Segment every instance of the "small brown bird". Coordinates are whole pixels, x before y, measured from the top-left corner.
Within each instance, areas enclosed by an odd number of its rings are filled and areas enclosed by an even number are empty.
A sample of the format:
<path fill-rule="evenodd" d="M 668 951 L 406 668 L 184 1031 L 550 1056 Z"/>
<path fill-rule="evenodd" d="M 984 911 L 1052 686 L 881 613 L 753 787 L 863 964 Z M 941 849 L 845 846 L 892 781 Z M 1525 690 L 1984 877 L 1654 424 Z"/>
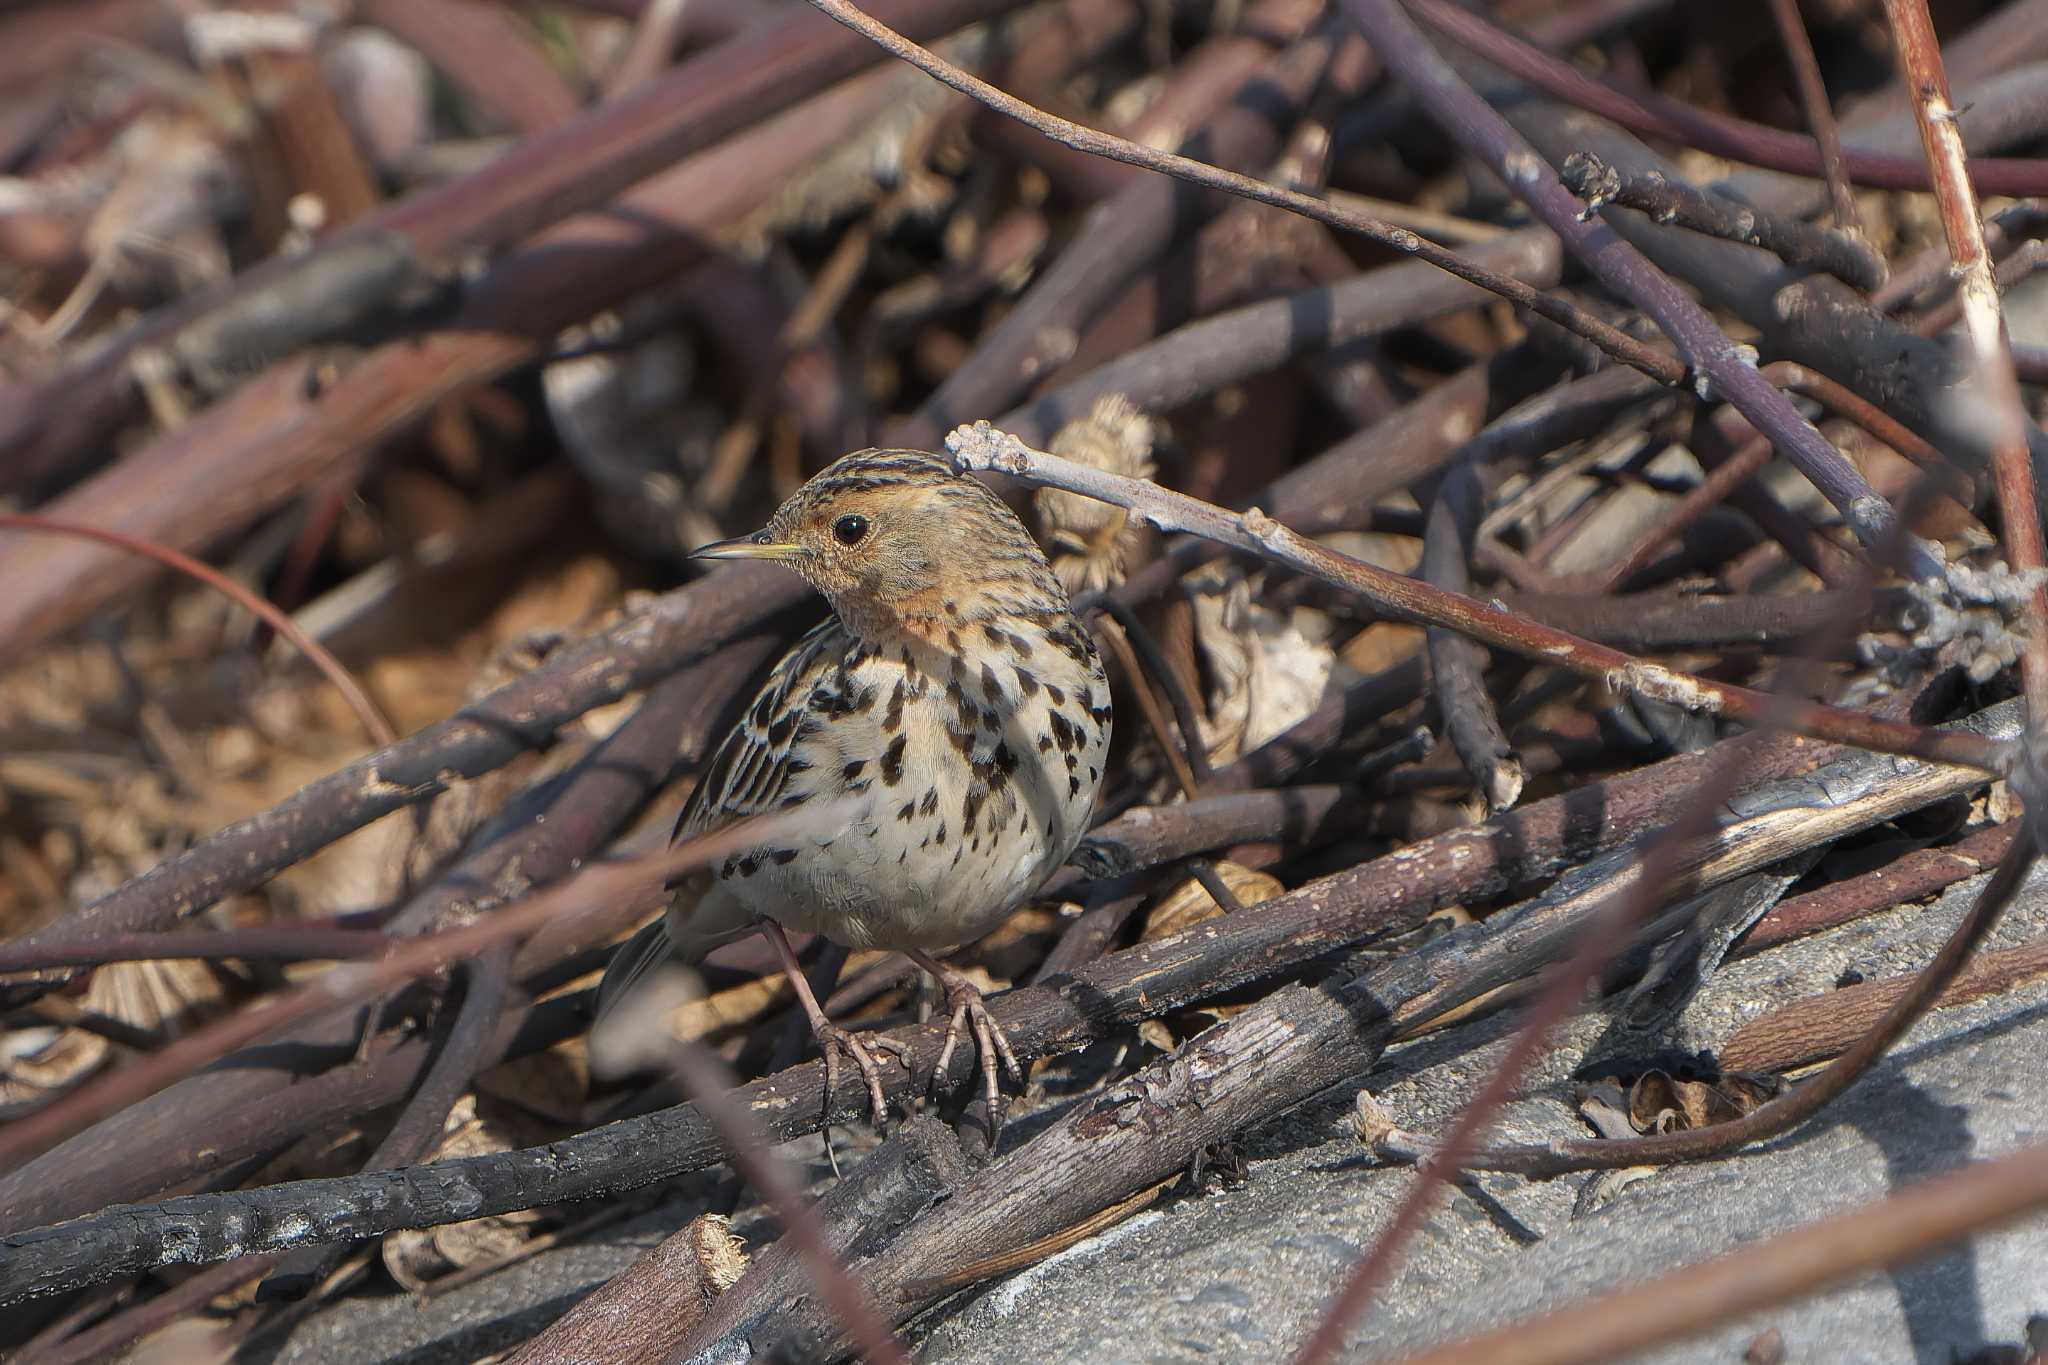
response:
<path fill-rule="evenodd" d="M 704 547 L 696 557 L 771 560 L 788 565 L 826 596 L 834 612 L 783 658 L 703 774 L 677 826 L 680 839 L 744 817 L 820 801 L 840 802 L 827 831 L 734 855 L 681 886 L 667 913 L 619 950 L 599 991 L 601 1016 L 646 972 L 673 957 L 687 962 L 759 928 L 769 938 L 823 1048 L 831 1084 L 841 1050 L 861 1069 L 878 1123 L 886 1116 L 878 1068 L 867 1047 L 826 1018 L 797 963 L 782 926 L 813 932 L 852 949 L 898 949 L 934 975 L 946 989 L 950 1027 L 934 1074 L 943 1074 L 963 1026 L 972 1031 L 991 1108 L 996 1104 L 998 1059 L 1017 1075 L 1016 1057 L 971 982 L 933 956 L 986 935 L 1062 865 L 1086 830 L 1103 774 L 1111 727 L 1110 692 L 1101 661 L 1041 550 L 1007 505 L 938 456 L 909 450 L 864 450 L 841 458 L 798 490 L 757 534 Z"/>

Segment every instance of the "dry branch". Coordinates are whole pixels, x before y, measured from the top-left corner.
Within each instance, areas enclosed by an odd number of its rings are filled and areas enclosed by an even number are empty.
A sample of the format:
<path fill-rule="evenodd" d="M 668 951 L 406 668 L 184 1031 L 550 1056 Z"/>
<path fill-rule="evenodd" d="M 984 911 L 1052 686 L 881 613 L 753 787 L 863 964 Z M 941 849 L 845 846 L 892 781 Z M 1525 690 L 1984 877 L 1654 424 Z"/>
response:
<path fill-rule="evenodd" d="M 1577 872 L 1523 911 L 1470 932 L 1430 942 L 1333 991 L 1289 986 L 1198 1041 L 1249 1079 L 1198 1088 L 1201 1103 L 1171 1110 L 1171 1127 L 1125 1134 L 1111 1149 L 1090 1145 L 1106 1120 L 1075 1133 L 1071 1121 L 977 1177 L 972 1213 L 957 1195 L 924 1224 L 904 1280 L 940 1276 L 935 1248 L 991 1255 L 1055 1233 L 1163 1178 L 1202 1147 L 1368 1066 L 1383 1042 L 1542 966 L 1615 896 L 1640 883 L 1641 862 L 1625 848 Z M 614 1193 L 723 1160 L 723 1144 L 693 1105 L 615 1123 L 538 1149 L 121 1208 L 0 1239 L 0 1304 L 178 1261 L 200 1263 Z M 1260 905 L 1103 959 L 1063 981 L 1007 992 L 991 1004 L 1021 1058 L 1065 1050 L 1196 1000 L 1297 971 L 1436 907 L 1498 888 L 1508 848 L 1557 870 L 1558 845 L 1522 840 L 1578 803 L 1560 796 L 1332 876 Z M 1982 777 L 1963 769 L 1854 753 L 1811 776 L 1774 782 L 1741 795 L 1666 892 L 1712 885 L 1981 784 Z M 786 1140 L 865 1111 L 863 1081 L 851 1074 L 828 1096 L 820 1061 L 742 1087 L 732 1096 L 774 1140 Z M 1601 837 L 1616 837 L 1616 818 L 1633 834 L 1662 826 L 1677 792 L 1692 790 L 1705 759 L 1676 760 L 1616 786 L 1598 824 Z M 1083 1109 L 1113 1112 L 1163 1084 L 1184 1095 L 1190 1060 L 1177 1054 Z M 2007 702 L 1958 727 L 2001 736 L 2015 731 L 2018 708 Z M 931 1026 L 891 1031 L 919 1059 L 935 1057 L 944 1030 Z M 922 1068 L 883 1072 L 892 1099 L 922 1088 Z M 956 1055 L 945 1084 L 956 1089 L 970 1082 L 972 1059 Z M 978 1230 L 953 1243 L 943 1226 L 957 1216 Z M 1032 1176 L 1014 1179 L 1027 1151 Z M 1473 856 L 1492 843 L 1498 862 Z"/>
<path fill-rule="evenodd" d="M 1096 498 L 1129 508 L 1162 530 L 1197 534 L 1364 595 L 1377 609 L 1397 619 L 1448 628 L 1530 658 L 1569 669 L 1655 701 L 1754 723 L 1769 718 L 1815 737 L 2002 772 L 2010 765 L 2012 748 L 1971 737 L 1937 735 L 1913 725 L 1815 703 L 1777 700 L 1752 690 L 1685 675 L 1517 617 L 1505 611 L 1369 565 L 1302 537 L 1256 509 L 1237 515 L 1148 483 L 1105 473 L 1035 450 L 984 422 L 949 435 L 948 446 L 962 467 L 1000 473 Z"/>

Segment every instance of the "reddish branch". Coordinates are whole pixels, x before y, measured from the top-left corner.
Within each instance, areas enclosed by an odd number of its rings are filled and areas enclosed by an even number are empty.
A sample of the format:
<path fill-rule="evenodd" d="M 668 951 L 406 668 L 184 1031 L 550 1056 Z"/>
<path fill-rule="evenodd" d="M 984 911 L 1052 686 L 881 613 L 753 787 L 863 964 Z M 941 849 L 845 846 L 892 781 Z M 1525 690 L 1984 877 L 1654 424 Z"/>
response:
<path fill-rule="evenodd" d="M 1519 1365 L 1592 1365 L 1685 1337 L 1743 1316 L 1793 1301 L 1844 1280 L 1913 1261 L 1961 1239 L 2032 1215 L 2048 1205 L 2048 1145 L 2037 1145 L 1927 1181 L 1873 1205 L 1796 1229 L 1705 1263 L 1680 1269 L 1609 1295 L 1447 1346 L 1404 1358 L 1400 1365 L 1490 1365 L 1510 1358 Z"/>
<path fill-rule="evenodd" d="M 1431 243 L 1408 230 L 1325 201 L 1187 158 L 1154 149 L 1048 114 L 977 79 L 842 0 L 811 0 L 812 4 L 846 26 L 947 85 L 1069 146 L 1283 209 L 1368 238 L 1401 253 L 1412 256 L 1526 309 L 1584 338 L 1619 361 L 1667 383 L 1680 382 L 1684 372 L 1671 358 L 1563 300 Z"/>
<path fill-rule="evenodd" d="M 1393 0 L 1346 0 L 1345 11 L 1363 28 L 1389 66 L 1442 127 L 1465 151 L 1489 167 L 1606 287 L 1649 314 L 1701 378 L 1702 390 L 1735 406 L 1824 495 L 1866 547 L 1889 535 L 1897 523 L 1896 513 L 1857 470 L 1757 371 L 1753 354 L 1739 349 L 1697 302 L 1634 247 L 1606 227 L 1580 218 L 1580 205 L 1534 148 L 1476 93 L 1430 45 Z M 1928 548 L 1912 540 L 1903 550 L 1907 569 L 1916 578 L 1939 577 L 1940 567 Z"/>
<path fill-rule="evenodd" d="M 0 529 L 72 537 L 102 544 L 156 561 L 215 590 L 250 611 L 298 649 L 333 684 L 359 718 L 375 743 L 382 746 L 396 742 L 396 732 L 378 707 L 333 654 L 297 626 L 284 612 L 251 590 L 200 561 L 171 548 L 123 532 L 30 513 L 0 512 Z"/>
<path fill-rule="evenodd" d="M 1418 18 L 1465 48 L 1534 87 L 1645 136 L 1665 139 L 1756 166 L 1817 178 L 1825 172 L 1821 150 L 1811 138 L 1720 115 L 1658 95 L 1625 90 L 1615 83 L 1595 80 L 1449 0 L 1413 0 L 1409 6 Z M 1849 179 L 1872 188 L 1925 190 L 1931 187 L 1926 163 L 1914 157 L 1846 149 L 1842 162 Z M 1983 158 L 1976 165 L 1977 184 L 1983 192 L 2017 196 L 2038 196 L 2048 192 L 2048 164 L 2039 160 Z"/>
<path fill-rule="evenodd" d="M 625 893 L 661 882 L 765 834 L 757 820 L 742 822 L 705 837 L 681 842 L 665 854 L 616 864 L 594 866 L 478 924 L 408 941 L 372 964 L 337 967 L 277 1002 L 248 1008 L 183 1036 L 139 1065 L 99 1078 L 0 1132 L 0 1169 L 12 1168 L 42 1150 L 245 1043 L 284 1026 L 373 997 L 407 980 L 435 973 L 486 948 L 527 936 L 573 907 L 577 918 L 607 917 L 615 933 L 639 908 Z M 807 811 L 767 819 L 807 829 L 832 813 Z"/>
<path fill-rule="evenodd" d="M 1445 627 L 1534 660 L 1566 669 L 1656 701 L 1756 724 L 1773 720 L 1797 732 L 1863 747 L 2002 772 L 2011 764 L 2012 746 L 1974 736 L 1960 736 L 1817 703 L 1776 699 L 1751 689 L 1684 674 L 1343 555 L 1301 536 L 1256 509 L 1238 515 L 1152 484 L 1090 469 L 1028 447 L 982 422 L 949 435 L 948 446 L 963 467 L 1000 473 L 1078 493 L 1131 509 L 1160 529 L 1196 534 L 1360 594 L 1386 615 L 1413 623 Z"/>
<path fill-rule="evenodd" d="M 2048 738 L 2048 632 L 2038 627 L 2048 620 L 2048 545 L 2044 545 L 2039 498 L 2027 436 L 2028 418 L 2017 384 L 1998 293 L 1960 127 L 1961 111 L 1952 103 L 1938 43 L 1924 0 L 1885 0 L 1902 74 L 1909 88 L 1937 205 L 1958 281 L 1958 293 L 1976 367 L 1975 379 L 1994 428 L 1991 464 L 2002 521 L 2002 541 L 2007 562 L 2017 572 L 2045 574 L 2033 588 L 2032 615 L 2036 624 L 2021 659 L 2022 682 L 2034 728 L 2029 750 L 2038 762 Z M 2048 789 L 2024 792 L 2030 807 L 2048 799 Z M 1983 166 L 1975 167 L 1981 184 Z"/>
<path fill-rule="evenodd" d="M 1840 135 L 1809 33 L 1797 0 L 1771 0 L 1772 15 L 1796 83 L 1809 128 L 1816 141 L 1836 229 L 1860 242 L 1862 238 L 1861 219 L 1843 166 L 1844 153 Z M 1883 283 L 1881 258 L 1879 276 L 1872 289 Z"/>

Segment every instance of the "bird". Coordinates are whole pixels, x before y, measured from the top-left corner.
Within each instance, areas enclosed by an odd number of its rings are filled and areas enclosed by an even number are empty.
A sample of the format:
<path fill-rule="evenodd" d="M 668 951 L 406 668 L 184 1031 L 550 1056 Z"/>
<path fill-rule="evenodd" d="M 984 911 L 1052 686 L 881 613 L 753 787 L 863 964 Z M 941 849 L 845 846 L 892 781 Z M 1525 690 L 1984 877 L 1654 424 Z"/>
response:
<path fill-rule="evenodd" d="M 908 449 L 864 449 L 841 457 L 800 486 L 757 533 L 700 547 L 694 559 L 771 561 L 791 568 L 826 598 L 832 613 L 787 651 L 705 767 L 681 814 L 674 837 L 682 840 L 751 816 L 835 802 L 819 828 L 734 852 L 677 886 L 667 911 L 618 950 L 598 991 L 600 1020 L 661 964 L 690 961 L 756 931 L 764 933 L 808 1018 L 826 1062 L 828 1094 L 837 1088 L 839 1053 L 860 1069 L 877 1126 L 888 1121 L 878 1065 L 866 1044 L 824 1016 L 784 930 L 809 931 L 848 948 L 902 951 L 943 987 L 950 1018 L 932 1079 L 943 1077 L 963 1031 L 972 1035 L 992 1120 L 999 1120 L 997 1064 L 1022 1080 L 1013 1049 L 973 983 L 939 957 L 990 932 L 1064 864 L 1088 828 L 1104 775 L 1112 725 L 1111 693 L 1101 658 L 1042 549 L 1004 501 L 942 456 Z M 908 1068 L 914 1059 L 899 1043 L 870 1040 Z"/>

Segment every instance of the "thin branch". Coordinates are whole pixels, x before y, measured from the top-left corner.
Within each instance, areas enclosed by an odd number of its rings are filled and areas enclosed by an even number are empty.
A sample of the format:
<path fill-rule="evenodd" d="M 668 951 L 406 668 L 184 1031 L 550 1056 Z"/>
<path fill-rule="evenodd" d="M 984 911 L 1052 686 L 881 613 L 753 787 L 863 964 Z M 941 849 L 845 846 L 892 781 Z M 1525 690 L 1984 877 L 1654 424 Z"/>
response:
<path fill-rule="evenodd" d="M 1410 8 L 1425 24 L 1530 86 L 1644 136 L 1666 139 L 1747 164 L 1797 175 L 1818 177 L 1824 173 L 1823 158 L 1815 139 L 1714 113 L 1655 94 L 1631 92 L 1597 80 L 1449 0 L 1410 0 Z M 1931 187 L 1925 162 L 1909 156 L 1846 149 L 1842 163 L 1851 181 L 1873 188 L 1925 191 Z M 2039 159 L 1985 158 L 1977 163 L 1977 182 L 1984 193 L 2029 197 L 2048 194 L 2048 163 Z"/>
<path fill-rule="evenodd" d="M 2036 852 L 2023 828 L 1982 888 L 1973 904 L 1935 956 L 1869 1031 L 1818 1075 L 1741 1118 L 1703 1128 L 1621 1140 L 1566 1140 L 1483 1149 L 1466 1155 L 1462 1164 L 1466 1170 L 1504 1171 L 1541 1179 L 1583 1170 L 1624 1168 L 1708 1159 L 1788 1131 L 1812 1117 L 1869 1071 L 1898 1038 L 1931 1008 L 1994 927 L 2030 869 Z"/>
<path fill-rule="evenodd" d="M 300 1069 L 350 1047 L 362 1034 L 358 1019 L 345 1015 L 318 1020 L 259 1039 L 218 1065 L 120 1113 L 0 1179 L 0 1205 L 8 1226 L 52 1221 L 147 1197 L 195 1176 L 234 1169 L 247 1158 L 283 1148 L 302 1135 L 403 1101 L 425 1068 L 426 1041 L 412 1035 L 387 1036 L 358 1052 L 356 1061 L 307 1078 Z M 717 651 L 701 672 L 687 668 L 653 685 L 628 719 L 557 778 L 509 803 L 495 818 L 497 832 L 391 915 L 383 927 L 394 936 L 410 936 L 479 919 L 534 887 L 555 882 L 596 858 L 673 771 L 679 756 L 702 753 L 731 693 L 782 648 L 777 636 L 755 634 Z M 508 1011 L 507 1022 L 519 1026 L 518 1054 L 549 1045 L 569 1023 L 553 1002 L 529 1011 L 522 1002 Z M 523 946 L 516 974 L 526 982 L 603 941 L 561 943 L 551 951 L 545 930 Z M 514 1029 L 501 1025 L 494 1049 L 514 1047 Z"/>
<path fill-rule="evenodd" d="M 1591 153 L 1574 153 L 1560 167 L 1561 181 L 1594 211 L 1611 202 L 1649 214 L 1656 221 L 1766 250 L 1794 268 L 1821 270 L 1866 291 L 1881 287 L 1887 275 L 1884 259 L 1858 237 L 1766 211 L 1654 174 L 1624 174 Z"/>
<path fill-rule="evenodd" d="M 1196 787 L 1186 794 L 1192 799 L 1213 782 L 1214 774 L 1201 733 L 1195 702 L 1184 685 L 1180 674 L 1171 668 L 1155 635 L 1130 607 L 1114 596 L 1103 596 L 1098 604 L 1122 629 L 1138 659 L 1166 697 L 1181 736 L 1185 761 Z M 1165 744 L 1167 736 L 1162 732 L 1160 738 Z"/>
<path fill-rule="evenodd" d="M 1064 145 L 1296 213 L 1335 228 L 1356 233 L 1406 255 L 1413 256 L 1530 311 L 1582 337 L 1622 363 L 1667 384 L 1684 382 L 1685 368 L 1663 352 L 1632 337 L 1564 301 L 1425 240 L 1413 232 L 1333 203 L 1175 154 L 1164 152 L 1051 115 L 982 81 L 866 15 L 845 0 L 809 0 L 818 9 L 950 87 Z"/>
<path fill-rule="evenodd" d="M 1520 1365 L 1589 1365 L 1616 1359 L 1798 1299 L 1846 1279 L 1909 1263 L 1971 1235 L 1994 1229 L 2048 1208 L 2048 1145 L 2036 1145 L 1926 1181 L 1865 1208 L 1804 1226 L 1702 1264 L 1686 1267 L 1590 1301 L 1403 1359 L 1400 1365 L 1492 1365 L 1509 1359 Z"/>
<path fill-rule="evenodd" d="M 1844 153 L 1839 131 L 1811 40 L 1796 0 L 1771 0 L 1772 13 L 1788 63 L 1793 71 L 1808 126 L 1818 146 L 1823 176 L 1827 182 L 1835 229 L 1858 244 L 1863 244 L 1862 222 L 1844 168 Z M 1880 256 L 1877 281 L 1864 287 L 1872 289 L 1882 286 L 1885 268 Z"/>
<path fill-rule="evenodd" d="M 1725 1071 L 1784 1072 L 1834 1057 L 1859 1041 L 1915 983 L 1917 973 L 1843 986 L 1787 1003 L 1749 1019 L 1716 1048 L 1716 1060 Z M 2048 940 L 2039 938 L 2019 946 L 1981 952 L 1942 991 L 1931 1008 L 1946 1008 L 1996 995 L 2048 973 Z"/>
<path fill-rule="evenodd" d="M 1426 632 L 1425 647 L 1430 663 L 1431 685 L 1441 716 L 1442 728 L 1491 812 L 1506 809 L 1516 802 L 1526 781 L 1523 765 L 1507 739 L 1484 681 L 1484 652 L 1462 634 L 1434 626 Z M 1447 591 L 1468 594 L 1473 540 L 1483 513 L 1484 490 L 1480 474 L 1469 459 L 1454 465 L 1444 476 L 1428 506 L 1421 572 L 1427 583 Z"/>
<path fill-rule="evenodd" d="M 2004 856 L 2016 835 L 2016 820 L 1984 827 L 1956 843 L 1916 850 L 1863 874 L 1782 901 L 1754 925 L 1730 950 L 1730 960 L 1747 957 L 1785 943 L 1932 895 L 1956 883 L 1980 875 Z"/>
<path fill-rule="evenodd" d="M 68 536 L 90 540 L 154 560 L 219 592 L 252 613 L 298 649 L 336 688 L 364 725 L 374 743 L 385 747 L 396 742 L 397 734 L 380 709 L 333 654 L 297 626 L 286 613 L 241 584 L 200 561 L 177 550 L 127 533 L 29 513 L 0 512 L 0 529 Z"/>
<path fill-rule="evenodd" d="M 999 473 L 1089 496 L 1132 510 L 1158 529 L 1196 534 L 1360 594 L 1384 614 L 1412 623 L 1445 627 L 1535 660 L 1603 681 L 1612 687 L 1690 710 L 1756 724 L 1769 718 L 1803 735 L 2004 773 L 2013 759 L 2013 745 L 1961 736 L 1817 703 L 1775 699 L 1754 690 L 1681 673 L 1343 555 L 1298 535 L 1255 508 L 1239 515 L 1144 481 L 1095 470 L 1028 447 L 983 422 L 954 431 L 947 446 L 962 468 Z"/>
<path fill-rule="evenodd" d="M 1952 103 L 1938 43 L 1924 0 L 1885 0 L 1903 78 L 1910 92 L 1938 207 L 1958 283 L 1958 295 L 1976 363 L 1977 379 L 1994 431 L 1991 463 L 2001 516 L 2003 548 L 2009 565 L 2021 574 L 2048 571 L 2048 557 L 2027 434 L 2028 414 L 2019 392 L 1995 280 L 1959 124 L 1960 112 Z M 2048 741 L 2048 632 L 2039 627 L 2048 620 L 2048 573 L 2033 587 L 2032 615 L 2036 625 L 2021 658 L 2021 674 L 2031 722 L 2029 753 L 2038 765 Z M 2033 789 L 2022 793 L 2037 824 L 2048 818 L 2038 807 L 2048 799 L 2038 776 Z"/>
<path fill-rule="evenodd" d="M 701 1214 L 581 1300 L 541 1332 L 517 1347 L 505 1359 L 507 1365 L 555 1365 L 559 1362 L 605 1360 L 613 1365 L 660 1365 L 746 1268 L 745 1256 L 726 1219 L 714 1214 Z"/>
<path fill-rule="evenodd" d="M 399 199 L 300 255 L 282 254 L 211 289 L 155 310 L 79 360 L 33 382 L 0 385 L 0 484 L 56 473 L 128 415 L 137 355 L 162 347 L 203 382 L 227 385 L 253 365 L 356 327 L 407 290 L 437 284 L 461 265 L 614 199 L 694 153 L 707 150 L 872 64 L 872 52 L 797 13 L 755 27 L 674 67 L 626 96 L 582 110 L 468 174 Z M 926 35 L 947 34 L 1015 7 L 1009 0 L 879 0 L 901 27 Z"/>
<path fill-rule="evenodd" d="M 437 972 L 492 945 L 528 935 L 573 907 L 578 918 L 604 914 L 622 920 L 639 910 L 624 892 L 663 883 L 667 878 L 769 836 L 763 825 L 815 828 L 833 812 L 810 808 L 732 824 L 704 837 L 683 841 L 661 855 L 593 866 L 474 925 L 408 940 L 374 963 L 334 967 L 297 991 L 269 1004 L 245 1009 L 182 1037 L 142 1063 L 91 1082 L 48 1107 L 0 1131 L 0 1169 L 8 1169 L 251 1040 L 283 1027 L 375 996 L 402 982 Z"/>
<path fill-rule="evenodd" d="M 22 972 L 91 967 L 123 962 L 170 960 L 276 962 L 375 958 L 396 941 L 382 931 L 343 928 L 311 923 L 287 924 L 220 930 L 173 931 L 161 933 L 115 934 L 76 943 L 0 943 L 0 975 Z"/>
<path fill-rule="evenodd" d="M 1738 784 L 1740 762 L 1727 754 L 1708 771 L 1698 792 L 1685 802 L 1672 826 L 1655 838 L 1645 852 L 1639 880 L 1618 894 L 1603 896 L 1600 911 L 1578 931 L 1575 952 L 1544 986 L 1504 1056 L 1464 1107 L 1371 1249 L 1353 1269 L 1306 1344 L 1294 1358 L 1295 1365 L 1320 1365 L 1335 1355 L 1381 1285 L 1394 1273 L 1408 1244 L 1431 1212 L 1440 1185 L 1468 1167 L 1476 1142 L 1546 1045 L 1553 1030 L 1578 1004 L 1611 957 L 1662 900 L 1693 845 L 1709 832 L 1717 807 Z"/>
<path fill-rule="evenodd" d="M 281 1257 L 275 1254 L 236 1259 L 200 1272 L 70 1338 L 54 1344 L 47 1352 L 26 1351 L 20 1359 L 32 1359 L 40 1365 L 91 1365 L 120 1358 L 125 1347 L 264 1274 Z"/>
<path fill-rule="evenodd" d="M 804 1201 L 801 1189 L 748 1107 L 734 1100 L 735 1079 L 698 1044 L 685 1041 L 672 1061 L 684 1086 L 724 1141 L 734 1164 L 775 1213 L 801 1257 L 815 1287 L 868 1361 L 908 1365 L 908 1359 L 874 1298 L 829 1243 L 816 1209 Z"/>
<path fill-rule="evenodd" d="M 409 1166 L 427 1156 L 442 1137 L 450 1110 L 470 1086 L 488 1056 L 510 994 L 511 946 L 497 941 L 463 963 L 464 992 L 446 1036 L 422 1080 L 361 1169 L 372 1171 Z M 318 1286 L 335 1270 L 346 1248 L 326 1247 L 295 1252 L 268 1273 L 257 1291 L 258 1299 L 299 1295 Z"/>
<path fill-rule="evenodd" d="M 1791 401 L 1758 373 L 1753 353 L 1736 346 L 1698 303 L 1631 245 L 1604 224 L 1582 221 L 1579 204 L 1531 145 L 1493 110 L 1427 41 L 1394 0 L 1345 0 L 1345 11 L 1360 25 L 1401 81 L 1461 147 L 1497 173 L 1602 284 L 1647 313 L 1665 331 L 1700 378 L 1701 391 L 1733 404 L 1827 498 L 1861 542 L 1870 547 L 1888 535 L 1897 523 L 1896 511 L 1793 405 Z M 1903 547 L 1908 571 L 1916 578 L 1938 578 L 1941 566 L 1929 547 L 1911 538 Z"/>
<path fill-rule="evenodd" d="M 782 571 L 742 566 L 666 595 L 645 612 L 554 656 L 536 670 L 466 706 L 455 715 L 312 782 L 269 810 L 230 825 L 83 908 L 22 938 L 17 946 L 77 943 L 104 935 L 152 929 L 195 914 L 223 898 L 253 889 L 316 851 L 387 813 L 432 798 L 457 779 L 476 776 L 550 742 L 557 728 L 586 711 L 704 659 L 737 632 L 759 629 L 773 613 L 805 600 L 809 589 Z M 0 983 L 0 1003 L 18 1003 L 58 984 L 48 979 Z"/>
<path fill-rule="evenodd" d="M 1152 679 L 1134 652 L 1130 638 L 1113 618 L 1094 627 L 1104 650 L 1115 659 L 1120 673 L 1125 677 L 1167 764 L 1184 796 L 1190 800 L 1200 794 L 1200 782 L 1188 758 L 1197 746 L 1196 742 L 1178 743 L 1175 739 L 1176 727 L 1170 723 L 1152 686 Z"/>

